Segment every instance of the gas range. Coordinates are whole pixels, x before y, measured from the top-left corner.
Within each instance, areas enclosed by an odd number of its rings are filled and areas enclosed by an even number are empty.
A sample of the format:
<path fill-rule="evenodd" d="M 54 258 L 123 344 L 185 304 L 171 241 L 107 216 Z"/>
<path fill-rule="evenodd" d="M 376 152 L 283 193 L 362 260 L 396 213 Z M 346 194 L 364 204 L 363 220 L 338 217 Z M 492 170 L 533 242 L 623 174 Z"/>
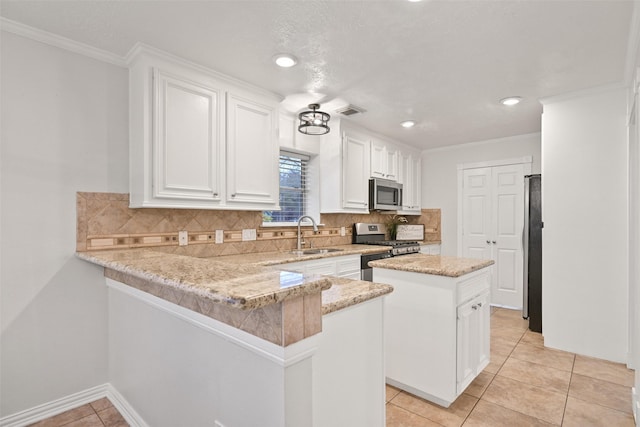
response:
<path fill-rule="evenodd" d="M 353 237 L 352 242 L 356 244 L 363 244 L 387 246 L 393 247 L 390 253 L 393 256 L 397 256 L 420 252 L 420 244 L 416 241 L 388 240 L 384 240 L 385 234 L 385 228 L 384 224 L 366 223 L 355 223 L 353 227 Z"/>

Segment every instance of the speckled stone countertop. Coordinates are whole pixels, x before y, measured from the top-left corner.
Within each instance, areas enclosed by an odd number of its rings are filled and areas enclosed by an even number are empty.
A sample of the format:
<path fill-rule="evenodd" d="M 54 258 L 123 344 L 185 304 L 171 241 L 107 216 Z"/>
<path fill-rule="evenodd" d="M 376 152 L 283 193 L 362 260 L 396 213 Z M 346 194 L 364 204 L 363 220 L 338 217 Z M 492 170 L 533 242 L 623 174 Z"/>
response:
<path fill-rule="evenodd" d="M 374 283 L 366 281 L 332 277 L 330 279 L 333 283 L 332 287 L 322 292 L 322 314 L 325 315 L 366 301 L 372 299 L 391 293 L 394 289 L 390 285 Z"/>
<path fill-rule="evenodd" d="M 494 264 L 493 260 L 476 259 L 420 254 L 413 254 L 378 260 L 369 262 L 370 267 L 388 269 L 420 273 L 452 277 L 458 277 Z"/>
<path fill-rule="evenodd" d="M 165 253 L 148 249 L 128 249 L 124 250 L 77 252 L 78 257 L 109 269 L 158 284 L 167 286 L 205 298 L 214 302 L 242 309 L 256 309 L 291 298 L 319 292 L 328 289 L 336 282 L 339 286 L 345 284 L 330 277 L 315 275 L 306 275 L 268 267 L 274 265 L 353 254 L 384 252 L 390 249 L 378 246 L 358 245 L 343 245 L 333 247 L 342 250 L 323 254 L 295 255 L 289 252 L 254 253 L 205 258 L 199 258 Z M 378 289 L 372 290 L 374 296 L 368 297 L 366 287 L 349 286 L 342 292 L 333 292 L 353 301 L 351 305 L 377 296 Z M 334 301 L 334 306 L 342 306 L 343 302 Z M 363 293 L 359 297 L 355 295 L 356 289 Z"/>

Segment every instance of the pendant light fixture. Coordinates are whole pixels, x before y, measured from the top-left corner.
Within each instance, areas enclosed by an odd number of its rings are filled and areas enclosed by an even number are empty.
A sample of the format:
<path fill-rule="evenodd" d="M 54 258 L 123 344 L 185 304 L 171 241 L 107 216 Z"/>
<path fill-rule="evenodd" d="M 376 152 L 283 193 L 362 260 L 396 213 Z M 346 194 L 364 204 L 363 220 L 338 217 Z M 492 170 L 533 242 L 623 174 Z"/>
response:
<path fill-rule="evenodd" d="M 304 111 L 299 114 L 300 123 L 298 127 L 299 132 L 309 135 L 322 135 L 327 134 L 330 130 L 328 123 L 330 119 L 330 114 L 317 110 L 321 106 L 318 104 L 311 104 L 308 106 L 311 110 Z"/>

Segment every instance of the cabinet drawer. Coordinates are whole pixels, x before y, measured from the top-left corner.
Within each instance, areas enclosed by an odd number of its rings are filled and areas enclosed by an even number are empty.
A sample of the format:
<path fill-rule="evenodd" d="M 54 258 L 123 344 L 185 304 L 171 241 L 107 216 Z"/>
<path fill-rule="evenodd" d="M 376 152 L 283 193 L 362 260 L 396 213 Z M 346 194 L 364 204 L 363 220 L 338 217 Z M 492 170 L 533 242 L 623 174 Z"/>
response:
<path fill-rule="evenodd" d="M 486 268 L 462 277 L 457 284 L 457 297 L 456 301 L 458 305 L 467 301 L 484 291 L 489 290 L 490 286 L 490 270 Z"/>
<path fill-rule="evenodd" d="M 361 265 L 360 264 L 361 260 L 359 254 L 354 256 L 349 256 L 341 257 L 337 259 L 337 271 L 338 275 L 349 272 L 358 271 L 359 273 Z"/>

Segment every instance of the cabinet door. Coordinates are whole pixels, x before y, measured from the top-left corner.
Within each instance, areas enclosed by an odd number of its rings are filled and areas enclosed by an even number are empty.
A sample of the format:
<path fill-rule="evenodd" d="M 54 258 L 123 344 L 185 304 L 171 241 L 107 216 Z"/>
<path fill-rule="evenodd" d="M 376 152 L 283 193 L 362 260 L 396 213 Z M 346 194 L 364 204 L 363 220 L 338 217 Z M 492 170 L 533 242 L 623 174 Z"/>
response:
<path fill-rule="evenodd" d="M 277 107 L 263 104 L 229 93 L 227 101 L 227 203 L 232 204 L 237 204 L 244 209 L 256 209 L 278 208 L 279 186 L 278 162 L 279 150 L 275 124 Z"/>
<path fill-rule="evenodd" d="M 477 357 L 475 364 L 476 376 L 489 364 L 490 360 L 490 309 L 489 292 L 485 292 L 476 299 L 477 312 L 476 313 L 478 325 Z"/>
<path fill-rule="evenodd" d="M 456 376 L 457 382 L 456 390 L 458 394 L 462 393 L 473 380 L 489 363 L 490 345 L 490 319 L 489 293 L 485 292 L 466 303 L 460 305 L 457 309 L 457 372 Z"/>
<path fill-rule="evenodd" d="M 384 145 L 374 140 L 371 144 L 371 162 L 370 169 L 372 178 L 386 178 L 386 164 L 387 160 Z"/>
<path fill-rule="evenodd" d="M 402 211 L 399 213 L 408 214 L 419 214 L 421 211 L 420 195 L 421 189 L 420 178 L 421 180 L 421 160 L 419 156 L 414 154 L 399 152 L 399 169 L 398 174 L 399 180 L 403 185 Z"/>
<path fill-rule="evenodd" d="M 386 146 L 384 156 L 385 154 L 385 167 L 386 173 L 385 178 L 394 181 L 398 181 L 398 150 L 394 147 Z"/>
<path fill-rule="evenodd" d="M 207 87 L 154 68 L 154 135 L 152 151 L 153 157 L 153 197 L 160 199 L 177 199 L 207 201 L 220 201 L 220 165 L 221 153 L 220 146 L 221 118 L 220 114 L 221 91 L 215 88 Z"/>
<path fill-rule="evenodd" d="M 343 208 L 352 210 L 356 210 L 368 213 L 368 188 L 370 155 L 370 146 L 369 141 L 361 140 L 345 134 L 343 140 Z"/>
<path fill-rule="evenodd" d="M 467 386 L 472 382 L 476 375 L 477 344 L 478 338 L 477 307 L 476 302 L 473 300 L 461 305 L 457 309 L 457 331 L 456 390 L 457 394 L 462 393 Z"/>

